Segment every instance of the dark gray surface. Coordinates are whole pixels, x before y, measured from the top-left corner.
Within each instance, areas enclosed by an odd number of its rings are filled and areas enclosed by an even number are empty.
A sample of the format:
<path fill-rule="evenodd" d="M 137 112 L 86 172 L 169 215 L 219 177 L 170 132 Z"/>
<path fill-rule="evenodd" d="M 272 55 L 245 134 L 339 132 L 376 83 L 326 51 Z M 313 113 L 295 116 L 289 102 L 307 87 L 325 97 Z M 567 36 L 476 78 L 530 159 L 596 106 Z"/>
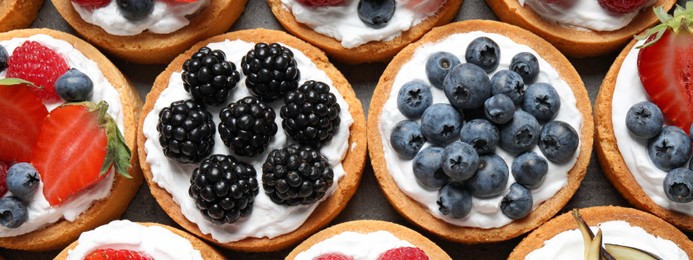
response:
<path fill-rule="evenodd" d="M 375 179 L 371 165 L 367 162 L 361 183 L 356 193 L 345 209 L 331 224 L 335 224 L 356 219 L 380 219 L 405 225 L 425 235 L 442 247 L 454 259 L 505 259 L 524 236 L 500 243 L 473 245 L 466 245 L 446 241 L 435 236 L 408 222 L 394 210 L 384 197 Z M 603 175 L 594 153 L 585 178 L 576 194 L 560 212 L 565 212 L 572 208 L 602 205 L 629 205 Z M 367 114 L 371 96 L 381 73 L 385 68 L 386 64 L 348 65 L 337 63 L 335 64 L 351 83 Z M 158 222 L 178 227 L 164 212 L 150 194 L 147 186 L 143 185 L 129 207 L 123 218 L 138 221 Z M 593 103 L 602 80 L 617 54 L 613 53 L 598 58 L 582 59 L 570 59 L 581 76 L 589 93 L 590 98 Z M 271 13 L 264 0 L 249 0 L 245 12 L 231 30 L 258 28 L 282 29 Z M 137 87 L 143 100 L 148 92 L 156 76 L 164 69 L 164 65 L 138 65 L 111 58 L 114 62 Z M 75 33 L 57 12 L 50 1 L 46 1 L 37 19 L 31 27 L 45 27 Z M 484 19 L 497 19 L 483 0 L 466 0 L 455 20 Z M 231 259 L 283 259 L 292 248 L 272 253 L 244 253 L 219 249 Z M 54 251 L 35 253 L 0 249 L 0 254 L 9 259 L 51 259 L 60 251 Z M 680 4 L 686 0 L 679 0 Z M 689 231 L 689 238 L 693 236 Z"/>

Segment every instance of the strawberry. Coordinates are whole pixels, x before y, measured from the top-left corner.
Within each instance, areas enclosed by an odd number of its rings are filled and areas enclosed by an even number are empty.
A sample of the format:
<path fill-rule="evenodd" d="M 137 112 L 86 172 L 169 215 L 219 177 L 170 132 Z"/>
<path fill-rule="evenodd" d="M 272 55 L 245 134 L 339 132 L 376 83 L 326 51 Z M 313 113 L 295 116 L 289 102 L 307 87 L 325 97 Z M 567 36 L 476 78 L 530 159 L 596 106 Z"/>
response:
<path fill-rule="evenodd" d="M 36 87 L 27 87 L 25 83 L 32 84 L 23 80 L 7 78 L 0 80 L 0 161 L 30 161 L 33 146 L 39 134 L 41 125 L 48 112 L 41 100 L 31 89 Z"/>
<path fill-rule="evenodd" d="M 8 60 L 7 77 L 20 78 L 32 82 L 41 88 L 31 88 L 37 92 L 41 99 L 48 103 L 53 103 L 61 101 L 54 88 L 54 84 L 58 77 L 65 73 L 69 68 L 65 60 L 56 52 L 34 41 L 25 41 L 22 45 L 15 49 L 13 53 Z"/>
<path fill-rule="evenodd" d="M 0 197 L 4 195 L 8 190 L 6 183 L 6 178 L 10 165 L 4 162 L 0 161 Z"/>
<path fill-rule="evenodd" d="M 642 40 L 647 39 L 644 45 L 640 47 L 637 64 L 641 81 L 652 102 L 658 105 L 669 123 L 679 127 L 685 131 L 690 131 L 690 127 L 693 122 L 693 75 L 693 23 L 693 2 L 688 2 L 685 9 L 677 5 L 674 16 L 668 15 L 661 6 L 655 10 L 662 23 L 648 30 L 644 36 L 637 38 Z"/>
<path fill-rule="evenodd" d="M 140 252 L 123 249 L 116 250 L 116 249 L 107 248 L 105 249 L 98 249 L 91 252 L 83 259 L 86 260 L 151 260 L 154 259 Z"/>
<path fill-rule="evenodd" d="M 345 0 L 297 0 L 300 4 L 313 7 L 332 6 L 340 5 L 341 4 L 345 2 Z"/>
<path fill-rule="evenodd" d="M 401 247 L 388 250 L 379 257 L 378 260 L 428 260 L 429 258 L 424 251 L 418 248 L 414 247 Z"/>
<path fill-rule="evenodd" d="M 353 257 L 351 257 L 338 253 L 329 253 L 325 254 L 319 256 L 314 260 L 353 260 Z"/>
<path fill-rule="evenodd" d="M 91 102 L 73 103 L 67 103 L 53 110 L 44 121 L 33 151 L 31 162 L 41 175 L 44 184 L 43 193 L 51 207 L 60 204 L 70 196 L 86 188 L 104 178 L 111 167 L 115 167 L 116 172 L 129 178 L 127 171 L 130 166 L 131 153 L 113 118 L 107 114 L 108 104 L 104 100 L 97 105 Z"/>
<path fill-rule="evenodd" d="M 644 7 L 648 0 L 599 0 L 599 4 L 605 9 L 612 12 L 619 13 L 628 13 L 639 10 L 640 8 Z"/>
<path fill-rule="evenodd" d="M 112 1 L 110 0 L 73 0 L 71 1 L 85 8 L 98 8 L 103 7 L 107 5 Z"/>

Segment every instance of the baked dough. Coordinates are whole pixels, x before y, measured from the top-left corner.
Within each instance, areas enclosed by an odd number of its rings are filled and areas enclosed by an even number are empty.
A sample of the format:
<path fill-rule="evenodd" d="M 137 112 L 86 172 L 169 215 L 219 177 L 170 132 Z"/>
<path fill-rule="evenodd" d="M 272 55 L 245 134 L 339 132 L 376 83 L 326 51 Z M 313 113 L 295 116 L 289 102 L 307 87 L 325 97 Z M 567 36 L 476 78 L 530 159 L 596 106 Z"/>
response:
<path fill-rule="evenodd" d="M 38 34 L 44 34 L 68 42 L 90 59 L 96 62 L 104 75 L 113 86 L 120 93 L 124 116 L 123 121 L 126 128 L 122 130 L 126 143 L 132 152 L 131 167 L 128 172 L 133 178 L 128 179 L 118 175 L 114 178 L 111 192 L 106 198 L 96 201 L 88 210 L 83 212 L 73 223 L 62 219 L 42 229 L 14 237 L 0 238 L 0 247 L 24 250 L 37 251 L 60 249 L 73 241 L 84 231 L 93 229 L 114 219 L 119 218 L 126 209 L 130 201 L 134 197 L 142 182 L 142 176 L 137 155 L 136 142 L 137 121 L 142 102 L 136 91 L 130 83 L 110 61 L 94 47 L 82 40 L 66 33 L 47 29 L 28 29 L 12 31 L 0 34 L 0 41 L 16 38 L 23 38 Z"/>
<path fill-rule="evenodd" d="M 44 1 L 42 0 L 2 0 L 0 3 L 0 32 L 6 32 L 15 29 L 26 28 L 34 21 L 38 14 L 38 12 Z"/>
<path fill-rule="evenodd" d="M 152 194 L 167 214 L 181 226 L 196 235 L 225 248 L 242 251 L 261 252 L 275 251 L 289 246 L 317 231 L 334 219 L 345 206 L 356 190 L 364 167 L 367 146 L 366 135 L 366 121 L 362 106 L 350 85 L 344 77 L 328 60 L 322 51 L 284 32 L 262 29 L 255 29 L 232 32 L 214 37 L 196 44 L 189 50 L 177 57 L 156 79 L 151 91 L 147 96 L 140 122 L 142 123 L 153 108 L 156 101 L 162 92 L 168 85 L 171 74 L 176 71 L 180 71 L 185 60 L 202 47 L 210 43 L 238 39 L 249 42 L 279 42 L 299 50 L 313 61 L 319 69 L 323 70 L 333 82 L 333 87 L 337 89 L 342 95 L 349 106 L 349 111 L 354 120 L 350 128 L 349 147 L 345 156 L 342 161 L 346 174 L 338 183 L 338 187 L 331 196 L 325 199 L 315 210 L 302 226 L 292 232 L 271 239 L 267 238 L 247 238 L 236 242 L 224 243 L 217 242 L 209 235 L 202 234 L 197 225 L 191 222 L 182 214 L 179 206 L 172 198 L 170 194 L 155 183 L 149 166 L 146 162 L 146 152 L 143 147 L 146 140 L 142 130 L 138 134 L 138 144 L 142 144 L 140 148 L 140 160 L 144 174 Z"/>

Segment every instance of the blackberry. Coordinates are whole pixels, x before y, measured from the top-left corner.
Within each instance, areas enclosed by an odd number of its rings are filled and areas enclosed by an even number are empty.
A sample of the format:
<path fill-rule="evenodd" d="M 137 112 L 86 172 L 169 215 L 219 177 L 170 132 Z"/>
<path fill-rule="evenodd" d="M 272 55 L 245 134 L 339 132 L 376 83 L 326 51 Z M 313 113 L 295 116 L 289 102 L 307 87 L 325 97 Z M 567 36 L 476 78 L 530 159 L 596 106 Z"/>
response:
<path fill-rule="evenodd" d="M 220 50 L 212 50 L 207 47 L 202 47 L 199 51 L 192 55 L 192 57 L 184 62 L 183 67 L 182 78 L 184 82 L 184 89 L 191 94 L 196 101 L 209 105 L 219 105 L 225 102 L 229 96 L 231 91 L 240 80 L 240 75 L 234 63 L 226 61 L 224 52 Z"/>
<path fill-rule="evenodd" d="M 262 167 L 263 169 L 262 181 L 265 192 L 273 202 L 292 206 L 300 204 L 309 204 L 317 201 L 322 198 L 327 190 L 333 183 L 333 171 L 329 166 L 327 160 L 316 150 L 310 147 L 295 144 L 288 147 L 273 150 L 268 156 Z"/>
<path fill-rule="evenodd" d="M 335 95 L 329 92 L 330 88 L 327 84 L 317 81 L 305 81 L 297 90 L 288 93 L 284 98 L 285 104 L 280 111 L 280 116 L 283 118 L 282 125 L 287 134 L 301 144 L 307 145 L 318 148 L 332 139 L 333 134 L 337 131 L 340 123 L 340 106 L 337 104 Z"/>
<path fill-rule="evenodd" d="M 277 126 L 274 121 L 276 116 L 274 110 L 270 106 L 251 96 L 249 96 L 230 104 L 226 107 L 222 109 L 219 115 L 221 121 L 218 128 L 221 138 L 226 146 L 232 148 L 237 155 L 244 156 L 253 156 L 262 153 L 267 146 L 270 140 L 277 133 Z"/>
<path fill-rule="evenodd" d="M 211 154 L 214 144 L 215 125 L 212 119 L 212 115 L 201 105 L 192 100 L 181 100 L 172 103 L 169 107 L 163 108 L 159 114 L 159 122 L 157 126 L 159 133 L 159 141 L 163 149 L 166 156 L 182 163 L 194 163 L 198 162 Z"/>
<path fill-rule="evenodd" d="M 287 93 L 297 88 L 300 76 L 300 72 L 293 54 L 291 50 L 277 43 L 268 44 L 266 43 L 259 43 L 242 58 L 241 65 L 243 72 L 246 76 L 246 85 L 253 95 L 266 102 L 275 100 L 280 98 Z"/>
<path fill-rule="evenodd" d="M 251 214 L 254 200 L 259 191 L 259 186 L 256 177 L 256 172 L 252 165 L 239 161 L 231 156 L 216 154 L 204 160 L 193 172 L 190 181 L 189 195 L 194 199 L 197 207 L 206 218 L 213 222 L 218 224 L 227 223 L 234 223 L 242 217 L 246 217 Z"/>

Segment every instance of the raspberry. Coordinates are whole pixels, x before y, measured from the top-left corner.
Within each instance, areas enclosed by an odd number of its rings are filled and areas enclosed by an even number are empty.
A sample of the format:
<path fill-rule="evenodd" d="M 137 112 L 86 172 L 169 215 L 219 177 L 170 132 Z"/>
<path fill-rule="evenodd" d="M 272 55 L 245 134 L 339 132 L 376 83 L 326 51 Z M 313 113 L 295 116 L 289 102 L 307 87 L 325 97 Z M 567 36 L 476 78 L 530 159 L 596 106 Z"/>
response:
<path fill-rule="evenodd" d="M 81 6 L 85 8 L 98 8 L 103 7 L 107 5 L 112 1 L 110 0 L 72 0 L 72 2 L 76 3 Z"/>
<path fill-rule="evenodd" d="M 7 164 L 7 163 L 0 161 L 0 196 L 2 196 L 6 193 L 8 189 L 7 190 L 6 178 L 10 165 Z"/>
<path fill-rule="evenodd" d="M 299 3 L 308 6 L 316 7 L 327 6 L 334 6 L 342 4 L 346 0 L 297 0 Z"/>
<path fill-rule="evenodd" d="M 618 13 L 627 13 L 635 11 L 644 6 L 648 0 L 599 0 L 600 5 L 604 8 L 610 11 Z"/>
<path fill-rule="evenodd" d="M 390 249 L 381 255 L 377 260 L 428 260 L 429 258 L 424 251 L 418 248 L 414 247 L 400 247 L 398 248 Z"/>
<path fill-rule="evenodd" d="M 338 253 L 329 253 L 325 254 L 319 256 L 314 260 L 353 260 L 353 257 L 348 256 Z"/>
<path fill-rule="evenodd" d="M 69 69 L 65 59 L 61 57 L 58 53 L 44 46 L 37 42 L 31 41 L 25 41 L 22 45 L 15 49 L 8 62 L 7 77 L 20 78 L 31 82 L 38 86 L 42 86 L 42 88 L 32 88 L 43 101 L 50 103 L 60 101 L 60 97 L 57 94 L 54 88 L 54 84 L 57 79 Z"/>
<path fill-rule="evenodd" d="M 139 260 L 152 260 L 152 258 L 139 252 L 125 249 L 121 249 L 117 250 L 115 249 L 107 248 L 105 249 L 98 249 L 93 251 L 86 256 L 83 260 L 114 260 L 118 259 Z"/>

